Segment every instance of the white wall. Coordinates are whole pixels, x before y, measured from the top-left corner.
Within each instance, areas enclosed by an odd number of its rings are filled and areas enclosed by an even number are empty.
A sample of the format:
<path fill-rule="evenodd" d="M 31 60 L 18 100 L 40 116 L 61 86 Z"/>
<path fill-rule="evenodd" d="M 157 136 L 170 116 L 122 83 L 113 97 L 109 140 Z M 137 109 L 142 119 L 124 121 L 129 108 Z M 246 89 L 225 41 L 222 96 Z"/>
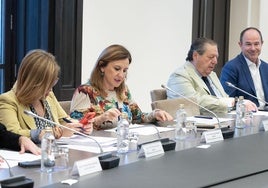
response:
<path fill-rule="evenodd" d="M 230 59 L 234 58 L 237 54 L 241 52 L 240 48 L 238 45 L 239 38 L 240 34 L 241 31 L 247 27 L 253 26 L 259 28 L 262 33 L 264 41 L 261 57 L 264 60 L 268 62 L 268 52 L 267 54 L 268 48 L 268 26 L 267 22 L 268 14 L 267 10 L 265 9 L 268 5 L 268 1 L 266 0 L 232 0 L 231 3 L 230 25 L 229 46 L 229 59 Z"/>
<path fill-rule="evenodd" d="M 83 21 L 83 36 L 82 59 L 82 83 L 87 81 L 97 58 L 103 49 L 112 44 L 122 44 L 131 52 L 133 60 L 130 66 L 127 83 L 131 90 L 132 95 L 144 112 L 151 111 L 151 105 L 150 90 L 157 88 L 161 88 L 160 85 L 166 83 L 169 76 L 174 69 L 184 63 L 186 55 L 191 43 L 192 25 L 192 1 L 186 0 L 100 0 L 84 0 Z"/>

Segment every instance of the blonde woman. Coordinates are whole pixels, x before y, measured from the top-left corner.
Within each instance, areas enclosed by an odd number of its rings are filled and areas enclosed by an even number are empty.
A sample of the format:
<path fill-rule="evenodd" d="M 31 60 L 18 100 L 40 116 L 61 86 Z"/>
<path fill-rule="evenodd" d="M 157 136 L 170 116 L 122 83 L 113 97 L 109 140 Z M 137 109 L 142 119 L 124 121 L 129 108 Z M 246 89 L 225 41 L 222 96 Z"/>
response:
<path fill-rule="evenodd" d="M 37 49 L 29 52 L 22 60 L 19 70 L 17 80 L 12 89 L 9 91 L 0 95 L 0 123 L 4 124 L 9 131 L 31 138 L 35 143 L 39 143 L 44 132 L 43 129 L 47 126 L 53 127 L 53 129 L 56 139 L 62 136 L 68 136 L 72 135 L 72 132 L 65 129 L 60 128 L 36 118 L 30 117 L 24 113 L 25 110 L 30 111 L 40 116 L 58 123 L 62 124 L 78 131 L 81 131 L 82 124 L 78 123 L 66 123 L 61 119 L 69 116 L 67 115 L 58 102 L 52 90 L 53 86 L 57 83 L 60 68 L 53 55 L 45 51 Z M 88 122 L 83 128 L 84 133 L 89 134 L 93 131 L 92 122 Z"/>

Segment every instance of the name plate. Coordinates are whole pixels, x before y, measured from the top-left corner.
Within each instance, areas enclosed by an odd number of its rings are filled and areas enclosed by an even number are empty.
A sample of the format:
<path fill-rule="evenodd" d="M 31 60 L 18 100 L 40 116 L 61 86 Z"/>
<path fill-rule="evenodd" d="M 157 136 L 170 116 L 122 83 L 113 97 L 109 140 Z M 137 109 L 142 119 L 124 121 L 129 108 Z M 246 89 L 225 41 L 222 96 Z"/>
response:
<path fill-rule="evenodd" d="M 263 120 L 262 122 L 264 130 L 265 131 L 267 131 L 268 129 L 268 120 Z"/>
<path fill-rule="evenodd" d="M 140 152 L 139 153 L 139 157 L 145 156 L 145 158 L 146 158 L 158 155 L 165 153 L 164 152 L 162 145 L 160 141 L 155 141 L 157 142 L 154 142 L 142 145 L 141 148 Z"/>
<path fill-rule="evenodd" d="M 205 138 L 206 143 L 210 143 L 219 141 L 223 140 L 223 138 L 222 131 L 219 129 L 214 129 L 216 130 L 212 130 L 203 132 L 203 134 Z"/>
<path fill-rule="evenodd" d="M 76 161 L 74 164 L 72 171 L 72 175 L 77 175 L 81 176 L 96 172 L 101 171 L 102 171 L 102 168 L 100 164 L 99 159 L 98 157 L 94 157 L 92 158 Z"/>

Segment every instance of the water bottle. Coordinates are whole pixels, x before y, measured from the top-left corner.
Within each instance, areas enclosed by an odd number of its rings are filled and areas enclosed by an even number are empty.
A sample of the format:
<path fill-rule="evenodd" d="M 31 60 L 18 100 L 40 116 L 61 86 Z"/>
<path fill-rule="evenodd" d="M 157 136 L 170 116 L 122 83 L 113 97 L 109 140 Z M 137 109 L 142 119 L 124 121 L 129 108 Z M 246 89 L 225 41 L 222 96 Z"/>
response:
<path fill-rule="evenodd" d="M 244 128 L 245 126 L 245 122 L 246 108 L 244 101 L 244 97 L 243 96 L 239 96 L 239 98 L 236 104 L 236 125 L 235 123 L 236 128 Z"/>
<path fill-rule="evenodd" d="M 175 129 L 175 139 L 179 140 L 183 140 L 185 139 L 187 135 L 185 134 L 187 134 L 186 125 L 186 120 L 187 116 L 186 112 L 184 108 L 184 104 L 180 104 L 180 106 L 176 113 L 176 119 L 177 121 Z"/>
<path fill-rule="evenodd" d="M 41 171 L 44 172 L 48 173 L 53 171 L 53 167 L 55 166 L 55 162 L 54 151 L 53 152 L 55 145 L 55 138 L 53 134 L 52 129 L 51 127 L 46 127 L 45 129 L 45 133 L 42 138 L 41 143 Z"/>
<path fill-rule="evenodd" d="M 128 114 L 123 112 L 120 117 L 120 120 L 118 121 L 117 128 L 117 152 L 121 154 L 123 153 L 127 153 L 129 149 L 129 142 L 128 138 L 129 128 Z"/>

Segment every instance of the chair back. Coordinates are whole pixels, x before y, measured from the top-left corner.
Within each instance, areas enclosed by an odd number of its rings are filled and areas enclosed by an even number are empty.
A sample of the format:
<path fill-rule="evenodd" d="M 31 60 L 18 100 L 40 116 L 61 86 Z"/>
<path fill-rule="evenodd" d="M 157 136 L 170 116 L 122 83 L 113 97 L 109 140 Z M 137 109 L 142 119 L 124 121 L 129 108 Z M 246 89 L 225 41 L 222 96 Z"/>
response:
<path fill-rule="evenodd" d="M 59 102 L 61 106 L 68 115 L 70 114 L 70 109 L 71 101 L 59 101 Z"/>
<path fill-rule="evenodd" d="M 155 90 L 151 90 L 150 93 L 152 102 L 160 100 L 164 100 L 167 99 L 167 94 L 165 89 L 153 89 Z"/>
<path fill-rule="evenodd" d="M 184 104 L 184 107 L 187 114 L 187 116 L 192 116 L 201 114 L 200 113 L 199 108 L 200 107 L 195 104 L 183 98 L 175 98 L 177 99 L 172 99 L 158 100 L 151 103 L 151 106 L 153 110 L 155 109 L 159 109 L 164 110 L 170 114 L 175 120 L 176 116 L 176 112 L 179 108 L 180 104 Z M 195 102 L 196 102 L 196 99 L 192 98 L 189 99 L 192 100 Z"/>

